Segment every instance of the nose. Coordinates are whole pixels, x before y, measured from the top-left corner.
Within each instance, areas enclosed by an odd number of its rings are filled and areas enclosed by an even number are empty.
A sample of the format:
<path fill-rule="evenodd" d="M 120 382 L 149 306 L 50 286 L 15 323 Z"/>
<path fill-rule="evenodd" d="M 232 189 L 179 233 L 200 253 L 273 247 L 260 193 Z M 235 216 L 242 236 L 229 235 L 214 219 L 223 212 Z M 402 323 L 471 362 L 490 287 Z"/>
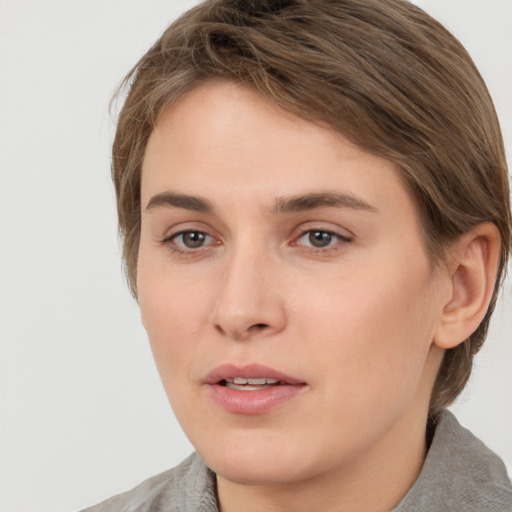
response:
<path fill-rule="evenodd" d="M 283 290 L 280 286 L 280 271 L 277 264 L 271 256 L 262 251 L 257 252 L 248 247 L 233 250 L 232 254 L 226 257 L 218 291 L 217 299 L 212 317 L 215 328 L 224 336 L 234 340 L 241 341 L 257 338 L 264 338 L 279 333 L 285 328 L 287 320 L 285 307 Z"/>

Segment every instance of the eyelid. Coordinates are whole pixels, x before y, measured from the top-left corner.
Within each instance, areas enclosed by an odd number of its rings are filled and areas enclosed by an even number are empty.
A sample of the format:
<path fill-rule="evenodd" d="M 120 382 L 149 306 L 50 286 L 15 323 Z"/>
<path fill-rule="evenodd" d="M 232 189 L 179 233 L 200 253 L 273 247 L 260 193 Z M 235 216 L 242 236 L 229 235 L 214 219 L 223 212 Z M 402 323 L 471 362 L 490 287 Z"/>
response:
<path fill-rule="evenodd" d="M 298 234 L 293 238 L 298 238 L 302 236 L 306 233 L 313 231 L 319 231 L 328 233 L 347 241 L 352 241 L 356 236 L 349 230 L 340 226 L 334 225 L 330 223 L 320 222 L 307 222 L 302 224 L 297 228 Z"/>
<path fill-rule="evenodd" d="M 352 240 L 353 237 L 345 234 L 343 234 L 335 230 L 327 228 L 319 227 L 312 227 L 310 228 L 306 228 L 301 230 L 300 236 L 304 235 L 306 233 L 313 232 L 315 231 L 327 233 L 334 236 L 341 238 L 341 239 Z"/>
<path fill-rule="evenodd" d="M 301 248 L 306 251 L 321 254 L 335 253 L 340 250 L 349 243 L 353 242 L 354 236 L 348 229 L 335 225 L 329 224 L 327 227 L 324 222 L 318 222 L 312 221 L 302 224 L 295 228 L 295 232 L 287 242 L 289 246 Z M 203 225 L 181 223 L 167 230 L 164 236 L 160 237 L 158 241 L 161 245 L 173 252 L 179 254 L 192 256 L 201 254 L 215 247 L 223 244 L 223 242 L 218 234 L 208 226 Z M 301 243 L 301 238 L 308 234 L 315 231 L 329 234 L 335 239 L 324 246 L 316 246 L 305 243 Z M 182 242 L 175 240 L 188 233 L 201 233 L 205 235 L 206 239 L 205 243 L 198 247 L 189 247 Z"/>
<path fill-rule="evenodd" d="M 160 234 L 156 234 L 158 241 L 163 242 L 171 240 L 172 238 L 188 232 L 197 232 L 204 233 L 214 238 L 219 238 L 218 232 L 208 224 L 200 221 L 192 220 L 182 220 L 184 221 L 172 222 L 166 222 L 166 226 L 161 228 Z"/>
<path fill-rule="evenodd" d="M 204 235 L 208 238 L 213 239 L 213 238 L 210 234 L 205 231 L 200 230 L 196 229 L 186 229 L 174 233 L 166 238 L 167 241 L 171 241 L 176 239 L 181 236 L 185 235 L 189 233 L 194 233 Z"/>
<path fill-rule="evenodd" d="M 344 249 L 348 244 L 353 243 L 354 235 L 347 230 L 339 227 L 330 227 L 322 226 L 322 223 L 313 223 L 302 225 L 298 228 L 298 233 L 293 238 L 290 244 L 293 247 L 297 247 L 306 252 L 316 255 L 330 256 L 336 254 Z M 328 234 L 334 238 L 334 243 L 329 243 L 328 245 L 316 247 L 305 243 L 300 243 L 300 240 L 307 234 L 315 231 Z"/>
<path fill-rule="evenodd" d="M 159 243 L 170 251 L 179 255 L 189 256 L 193 256 L 201 254 L 214 246 L 221 245 L 221 240 L 207 227 L 203 226 L 187 225 L 179 224 L 171 229 L 167 230 L 166 234 L 159 239 Z M 206 243 L 196 248 L 188 247 L 183 243 L 179 243 L 176 239 L 184 235 L 188 233 L 202 233 L 207 239 Z"/>

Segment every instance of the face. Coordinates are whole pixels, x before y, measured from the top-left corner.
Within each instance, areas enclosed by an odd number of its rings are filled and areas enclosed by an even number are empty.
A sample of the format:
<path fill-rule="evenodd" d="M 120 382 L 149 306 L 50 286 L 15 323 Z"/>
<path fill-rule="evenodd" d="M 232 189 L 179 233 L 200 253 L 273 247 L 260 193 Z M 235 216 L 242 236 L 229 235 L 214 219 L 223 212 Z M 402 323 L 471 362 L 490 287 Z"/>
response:
<path fill-rule="evenodd" d="M 149 139 L 142 174 L 142 225 L 138 263 L 138 290 L 142 317 L 166 392 L 182 427 L 204 460 L 222 478 L 241 483 L 273 483 L 305 480 L 329 471 L 342 470 L 400 446 L 414 424 L 425 424 L 429 396 L 440 358 L 432 343 L 447 291 L 445 275 L 433 269 L 423 247 L 415 206 L 392 163 L 365 152 L 325 126 L 313 124 L 281 110 L 250 89 L 228 83 L 214 82 L 199 86 L 165 113 Z"/>

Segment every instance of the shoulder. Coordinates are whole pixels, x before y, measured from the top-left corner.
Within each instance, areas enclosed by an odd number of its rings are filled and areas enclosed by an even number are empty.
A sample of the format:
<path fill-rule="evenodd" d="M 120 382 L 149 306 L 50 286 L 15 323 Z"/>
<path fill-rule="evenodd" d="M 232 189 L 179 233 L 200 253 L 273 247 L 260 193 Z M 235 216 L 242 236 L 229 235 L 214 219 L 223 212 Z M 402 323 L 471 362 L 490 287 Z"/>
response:
<path fill-rule="evenodd" d="M 452 413 L 444 411 L 439 422 L 422 470 L 415 484 L 393 512 L 424 511 L 441 512 L 457 510 L 468 512 L 512 512 L 512 487 L 503 461 L 468 430 L 462 427 Z"/>
<path fill-rule="evenodd" d="M 215 478 L 213 473 L 204 463 L 197 454 L 193 454 L 178 466 L 146 480 L 130 491 L 115 496 L 95 506 L 86 509 L 81 512 L 176 512 L 180 511 L 195 512 L 217 512 L 215 492 Z"/>

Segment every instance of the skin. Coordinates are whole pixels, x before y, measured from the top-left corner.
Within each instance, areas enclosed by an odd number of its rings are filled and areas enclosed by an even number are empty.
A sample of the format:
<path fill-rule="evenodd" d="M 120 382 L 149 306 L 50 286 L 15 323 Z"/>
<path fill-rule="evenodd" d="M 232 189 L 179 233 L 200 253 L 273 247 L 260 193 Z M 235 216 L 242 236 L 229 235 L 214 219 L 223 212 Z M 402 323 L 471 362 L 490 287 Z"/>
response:
<path fill-rule="evenodd" d="M 445 329 L 447 306 L 454 297 L 453 268 L 433 268 L 423 246 L 416 208 L 393 163 L 361 150 L 326 126 L 310 123 L 281 110 L 249 88 L 223 82 L 209 82 L 196 88 L 165 112 L 149 139 L 142 172 L 142 220 L 137 283 L 142 317 L 166 392 L 182 427 L 203 459 L 217 474 L 219 503 L 223 512 L 260 510 L 388 511 L 397 504 L 417 478 L 425 456 L 425 428 L 430 394 L 444 350 L 452 341 Z M 229 414 L 212 400 L 203 379 L 219 363 L 249 364 L 257 362 L 277 369 L 306 383 L 300 394 L 262 415 Z M 343 195 L 344 204 L 279 209 L 284 198 L 324 193 Z M 205 237 L 203 246 L 187 247 L 182 231 Z M 310 230 L 321 231 L 325 247 L 312 246 Z M 179 203 L 161 198 L 169 193 L 188 196 Z M 438 334 L 445 344 L 438 347 Z"/>

